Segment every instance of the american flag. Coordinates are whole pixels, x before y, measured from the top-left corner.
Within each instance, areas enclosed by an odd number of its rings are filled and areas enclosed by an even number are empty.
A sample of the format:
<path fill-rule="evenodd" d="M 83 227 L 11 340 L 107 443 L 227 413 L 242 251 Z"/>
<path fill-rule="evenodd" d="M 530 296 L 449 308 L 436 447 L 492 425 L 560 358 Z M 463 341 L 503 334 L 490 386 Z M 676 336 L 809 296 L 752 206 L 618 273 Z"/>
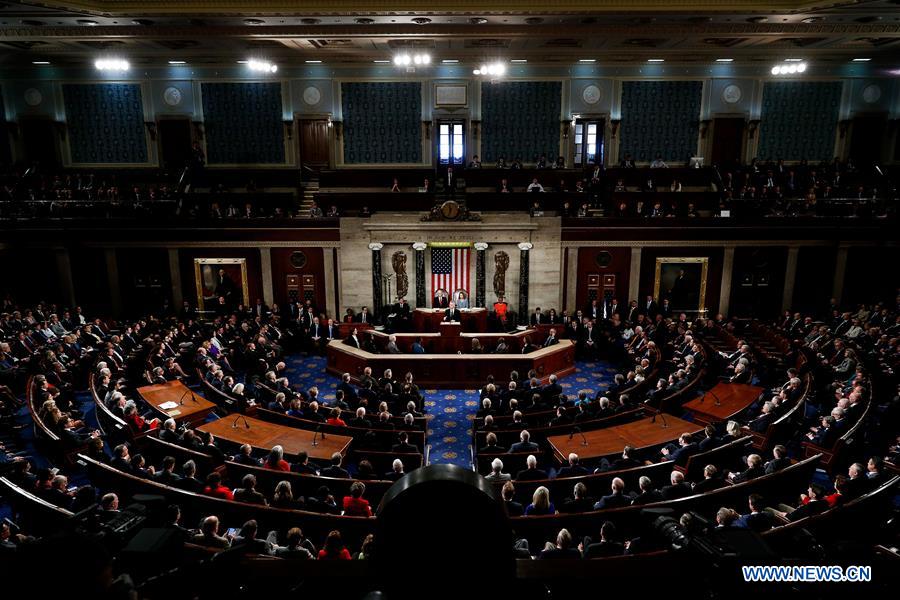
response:
<path fill-rule="evenodd" d="M 467 295 L 470 287 L 469 283 L 470 271 L 469 263 L 470 253 L 470 248 L 432 248 L 431 252 L 432 286 L 432 294 L 440 289 L 447 291 L 453 299 L 456 290 L 465 290 Z"/>

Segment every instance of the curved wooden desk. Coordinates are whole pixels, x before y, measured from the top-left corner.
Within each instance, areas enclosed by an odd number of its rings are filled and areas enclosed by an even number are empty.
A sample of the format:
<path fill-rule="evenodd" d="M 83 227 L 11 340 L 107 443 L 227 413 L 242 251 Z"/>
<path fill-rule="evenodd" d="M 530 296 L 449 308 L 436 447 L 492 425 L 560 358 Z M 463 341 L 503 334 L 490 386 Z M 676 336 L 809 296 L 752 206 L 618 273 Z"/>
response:
<path fill-rule="evenodd" d="M 373 354 L 336 341 L 330 342 L 326 350 L 328 372 L 339 376 L 344 372 L 350 373 L 352 380 L 357 383 L 365 367 L 371 367 L 374 376 L 380 376 L 386 368 L 392 369 L 395 377 L 401 380 L 406 372 L 411 372 L 418 386 L 441 388 L 481 388 L 489 374 L 501 381 L 506 380 L 510 371 L 517 370 L 523 379 L 532 368 L 545 383 L 552 373 L 560 377 L 575 372 L 575 346 L 571 340 L 560 340 L 558 344 L 526 354 Z M 470 343 L 469 336 L 463 336 L 455 339 Z M 437 339 L 439 334 L 430 334 Z M 428 338 L 427 334 L 420 337 Z"/>

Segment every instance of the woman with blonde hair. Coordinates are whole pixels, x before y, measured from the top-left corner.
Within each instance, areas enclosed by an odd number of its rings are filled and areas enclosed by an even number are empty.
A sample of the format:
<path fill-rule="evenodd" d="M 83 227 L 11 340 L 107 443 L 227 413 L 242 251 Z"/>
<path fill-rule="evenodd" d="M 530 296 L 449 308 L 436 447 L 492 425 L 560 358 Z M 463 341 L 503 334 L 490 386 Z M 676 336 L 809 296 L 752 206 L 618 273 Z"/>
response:
<path fill-rule="evenodd" d="M 544 486 L 540 486 L 535 491 L 532 499 L 532 503 L 527 506 L 524 514 L 527 516 L 534 516 L 558 514 L 550 498 L 550 493 L 548 488 Z"/>

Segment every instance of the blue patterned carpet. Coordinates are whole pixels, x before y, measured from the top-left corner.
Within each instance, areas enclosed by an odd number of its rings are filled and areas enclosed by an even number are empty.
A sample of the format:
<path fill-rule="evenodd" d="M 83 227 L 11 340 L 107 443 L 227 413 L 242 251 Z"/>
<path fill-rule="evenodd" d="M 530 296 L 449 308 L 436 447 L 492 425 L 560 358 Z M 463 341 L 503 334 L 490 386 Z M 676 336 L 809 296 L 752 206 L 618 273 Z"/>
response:
<path fill-rule="evenodd" d="M 430 446 L 429 460 L 431 464 L 441 463 L 454 464 L 467 468 L 472 468 L 471 425 L 478 407 L 479 392 L 475 389 L 449 389 L 443 390 L 427 389 L 423 391 L 429 422 L 427 441 Z M 294 356 L 287 359 L 287 372 L 292 383 L 306 388 L 315 385 L 319 387 L 321 396 L 326 400 L 333 400 L 338 378 L 325 373 L 325 358 Z M 616 372 L 607 362 L 578 362 L 575 374 L 561 379 L 560 384 L 567 395 L 574 396 L 583 390 L 592 396 L 598 391 L 607 388 Z"/>

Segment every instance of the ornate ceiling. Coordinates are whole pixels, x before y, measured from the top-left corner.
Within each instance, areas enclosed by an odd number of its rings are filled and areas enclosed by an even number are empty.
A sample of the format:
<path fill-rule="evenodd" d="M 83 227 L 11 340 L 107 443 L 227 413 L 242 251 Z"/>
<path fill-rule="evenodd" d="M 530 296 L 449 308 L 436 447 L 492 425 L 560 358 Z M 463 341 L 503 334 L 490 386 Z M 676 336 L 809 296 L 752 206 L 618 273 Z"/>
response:
<path fill-rule="evenodd" d="M 26 65 L 38 59 L 61 65 L 83 64 L 102 53 L 121 53 L 137 65 L 154 66 L 174 58 L 198 65 L 234 64 L 234 60 L 256 55 L 287 62 L 315 59 L 337 66 L 388 59 L 400 48 L 427 48 L 436 60 L 480 61 L 486 58 L 526 59 L 531 63 L 556 63 L 590 59 L 610 64 L 641 63 L 650 58 L 663 58 L 670 63 L 698 63 L 724 57 L 739 63 L 755 64 L 796 55 L 822 62 L 840 63 L 862 55 L 883 66 L 896 68 L 900 58 L 900 0 L 767 1 L 707 0 L 490 0 L 433 0 L 425 3 L 406 0 L 218 0 L 47 0 L 43 2 L 0 2 L 0 65 Z"/>

